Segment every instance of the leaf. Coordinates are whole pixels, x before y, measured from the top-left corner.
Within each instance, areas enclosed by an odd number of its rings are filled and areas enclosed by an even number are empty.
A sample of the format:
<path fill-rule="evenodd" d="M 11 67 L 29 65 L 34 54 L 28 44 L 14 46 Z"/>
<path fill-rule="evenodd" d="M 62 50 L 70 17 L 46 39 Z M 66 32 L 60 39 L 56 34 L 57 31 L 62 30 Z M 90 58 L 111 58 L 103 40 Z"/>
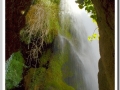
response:
<path fill-rule="evenodd" d="M 83 7 L 83 5 L 80 4 L 79 7 L 81 10 Z"/>
<path fill-rule="evenodd" d="M 97 35 L 95 32 L 92 36 L 94 40 L 97 36 Z"/>
<path fill-rule="evenodd" d="M 90 35 L 88 38 L 88 41 L 92 41 L 92 39 Z"/>
<path fill-rule="evenodd" d="M 88 8 L 91 10 L 94 10 L 94 8 L 91 4 Z"/>

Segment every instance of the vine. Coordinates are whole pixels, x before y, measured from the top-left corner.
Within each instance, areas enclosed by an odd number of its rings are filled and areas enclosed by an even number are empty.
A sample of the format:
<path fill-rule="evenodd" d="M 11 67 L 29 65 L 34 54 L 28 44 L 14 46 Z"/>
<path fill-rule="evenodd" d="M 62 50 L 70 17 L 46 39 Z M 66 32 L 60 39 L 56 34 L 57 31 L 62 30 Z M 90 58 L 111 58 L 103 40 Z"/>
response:
<path fill-rule="evenodd" d="M 88 41 L 99 40 L 99 34 L 95 33 L 95 31 L 99 28 L 96 28 L 91 36 L 88 36 Z"/>

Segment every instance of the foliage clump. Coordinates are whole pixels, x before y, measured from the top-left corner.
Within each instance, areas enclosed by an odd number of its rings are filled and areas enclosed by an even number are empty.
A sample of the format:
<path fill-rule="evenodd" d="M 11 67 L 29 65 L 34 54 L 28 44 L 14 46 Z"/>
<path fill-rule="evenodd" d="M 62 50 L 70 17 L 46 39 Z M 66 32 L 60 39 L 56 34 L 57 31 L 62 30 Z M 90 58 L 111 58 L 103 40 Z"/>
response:
<path fill-rule="evenodd" d="M 30 54 L 27 56 L 29 57 L 36 60 L 40 57 L 38 57 L 41 53 L 42 55 L 42 49 L 43 49 L 45 45 L 47 45 L 51 44 L 54 40 L 54 39 L 58 34 L 58 30 L 60 29 L 59 22 L 58 14 L 59 10 L 58 4 L 54 3 L 56 2 L 51 2 L 51 0 L 35 0 L 33 6 L 32 4 L 27 14 L 26 15 L 26 26 L 20 31 L 21 41 L 27 44 L 28 46 L 28 50 L 30 45 L 31 47 L 29 51 L 30 52 L 25 52 Z"/>
<path fill-rule="evenodd" d="M 96 11 L 93 4 L 91 0 L 78 0 L 75 2 L 80 4 L 78 5 L 80 9 L 86 8 L 85 9 L 89 14 L 90 12 L 90 16 L 93 20 L 94 23 L 95 21 L 96 23 L 97 19 Z M 90 41 L 97 40 L 95 39 L 99 40 L 99 35 L 98 34 L 93 32 L 94 33 L 90 36 L 88 36 L 88 40 Z M 95 28 L 95 30 L 96 30 L 96 29 Z"/>
<path fill-rule="evenodd" d="M 47 52 L 44 52 L 44 53 L 40 59 L 41 63 L 40 67 L 38 68 L 32 68 L 30 69 L 25 77 L 26 89 L 31 90 L 74 90 L 74 88 L 66 84 L 63 79 L 62 74 L 62 67 L 64 63 L 68 60 L 68 56 L 67 53 L 63 54 L 59 53 L 55 53 L 53 54 L 51 50 L 47 50 Z M 48 60 L 49 62 L 49 68 L 47 69 L 41 66 L 47 62 Z"/>
<path fill-rule="evenodd" d="M 31 39 L 36 38 L 40 38 L 41 40 L 41 47 L 43 46 L 43 42 L 50 43 L 51 43 L 53 39 L 57 34 L 57 30 L 59 29 L 58 17 L 57 13 L 58 15 L 58 6 L 55 4 L 49 1 L 49 2 L 47 1 L 39 0 L 39 2 L 36 1 L 37 4 L 31 5 L 31 6 L 26 16 L 26 25 L 24 29 L 22 30 L 21 30 L 20 34 L 23 41 L 27 40 L 26 39 L 30 42 L 27 42 L 27 44 L 31 42 Z M 50 40 L 45 40 L 48 39 Z"/>
<path fill-rule="evenodd" d="M 96 28 L 91 36 L 88 36 L 88 41 L 99 40 L 99 34 L 95 33 L 95 31 L 99 28 Z"/>
<path fill-rule="evenodd" d="M 92 34 L 92 36 L 89 36 L 88 39 L 89 41 L 98 40 L 99 40 L 99 35 L 97 33 L 93 33 L 95 34 Z"/>
<path fill-rule="evenodd" d="M 6 90 L 10 90 L 15 87 L 19 87 L 17 85 L 19 84 L 22 79 L 23 68 L 24 66 L 24 62 L 21 52 L 20 54 L 20 50 L 19 52 L 13 53 L 9 59 L 9 60 L 6 61 L 5 73 L 6 79 L 5 77 L 6 84 L 5 82 L 6 88 Z"/>
<path fill-rule="evenodd" d="M 93 4 L 91 0 L 77 0 L 76 3 L 79 3 L 79 7 L 80 9 L 85 8 L 86 11 L 91 14 L 90 17 L 94 20 L 96 21 L 97 19 L 96 12 Z"/>

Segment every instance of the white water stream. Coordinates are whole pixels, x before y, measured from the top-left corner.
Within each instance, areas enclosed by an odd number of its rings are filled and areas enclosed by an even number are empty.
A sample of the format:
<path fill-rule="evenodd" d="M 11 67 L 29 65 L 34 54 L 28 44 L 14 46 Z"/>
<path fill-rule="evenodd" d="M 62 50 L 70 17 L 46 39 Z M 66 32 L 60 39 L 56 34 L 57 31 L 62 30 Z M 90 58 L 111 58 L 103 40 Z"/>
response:
<path fill-rule="evenodd" d="M 97 26 L 97 25 L 92 22 L 92 20 L 85 11 L 86 10 L 80 10 L 75 2 L 75 0 L 61 0 L 61 4 L 60 6 L 61 10 L 60 14 L 61 20 L 62 32 L 59 36 L 56 43 L 58 44 L 59 43 L 61 47 L 61 48 L 65 46 L 69 46 L 69 60 L 65 65 L 63 68 L 63 72 L 66 73 L 68 73 L 69 72 L 65 70 L 66 66 L 69 67 L 69 71 L 73 73 L 73 76 L 65 78 L 64 79 L 67 84 L 74 87 L 75 89 L 76 90 L 99 90 L 98 87 L 98 77 L 97 75 L 99 70 L 98 69 L 98 61 L 100 57 L 99 52 L 99 41 L 97 40 L 95 40 L 91 42 L 87 39 L 89 35 L 92 35 Z M 69 32 L 72 38 L 68 38 L 68 37 L 65 33 L 67 32 L 65 31 L 66 29 L 68 33 Z M 63 50 L 61 51 L 65 52 L 65 50 Z"/>

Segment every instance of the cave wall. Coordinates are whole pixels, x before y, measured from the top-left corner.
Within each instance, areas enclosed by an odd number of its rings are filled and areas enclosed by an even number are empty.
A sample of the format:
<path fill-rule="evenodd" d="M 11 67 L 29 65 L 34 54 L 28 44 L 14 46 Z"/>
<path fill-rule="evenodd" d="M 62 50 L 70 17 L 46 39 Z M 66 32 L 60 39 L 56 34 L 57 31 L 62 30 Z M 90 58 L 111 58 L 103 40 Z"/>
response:
<path fill-rule="evenodd" d="M 99 29 L 100 38 L 99 41 L 100 53 L 101 57 L 99 61 L 99 71 L 98 76 L 99 90 L 114 90 L 115 83 L 114 81 L 115 77 L 114 77 L 115 75 L 114 70 L 115 66 L 114 53 L 114 0 L 92 0 L 93 3 L 95 7 L 97 14 L 97 21 Z"/>
<path fill-rule="evenodd" d="M 25 25 L 25 14 L 22 14 L 21 11 L 25 10 L 23 11 L 27 12 L 29 8 L 32 3 L 33 0 L 6 0 L 5 7 L 5 48 L 6 56 L 6 60 L 9 58 L 12 53 L 18 51 L 20 48 L 20 43 L 19 32 Z"/>

